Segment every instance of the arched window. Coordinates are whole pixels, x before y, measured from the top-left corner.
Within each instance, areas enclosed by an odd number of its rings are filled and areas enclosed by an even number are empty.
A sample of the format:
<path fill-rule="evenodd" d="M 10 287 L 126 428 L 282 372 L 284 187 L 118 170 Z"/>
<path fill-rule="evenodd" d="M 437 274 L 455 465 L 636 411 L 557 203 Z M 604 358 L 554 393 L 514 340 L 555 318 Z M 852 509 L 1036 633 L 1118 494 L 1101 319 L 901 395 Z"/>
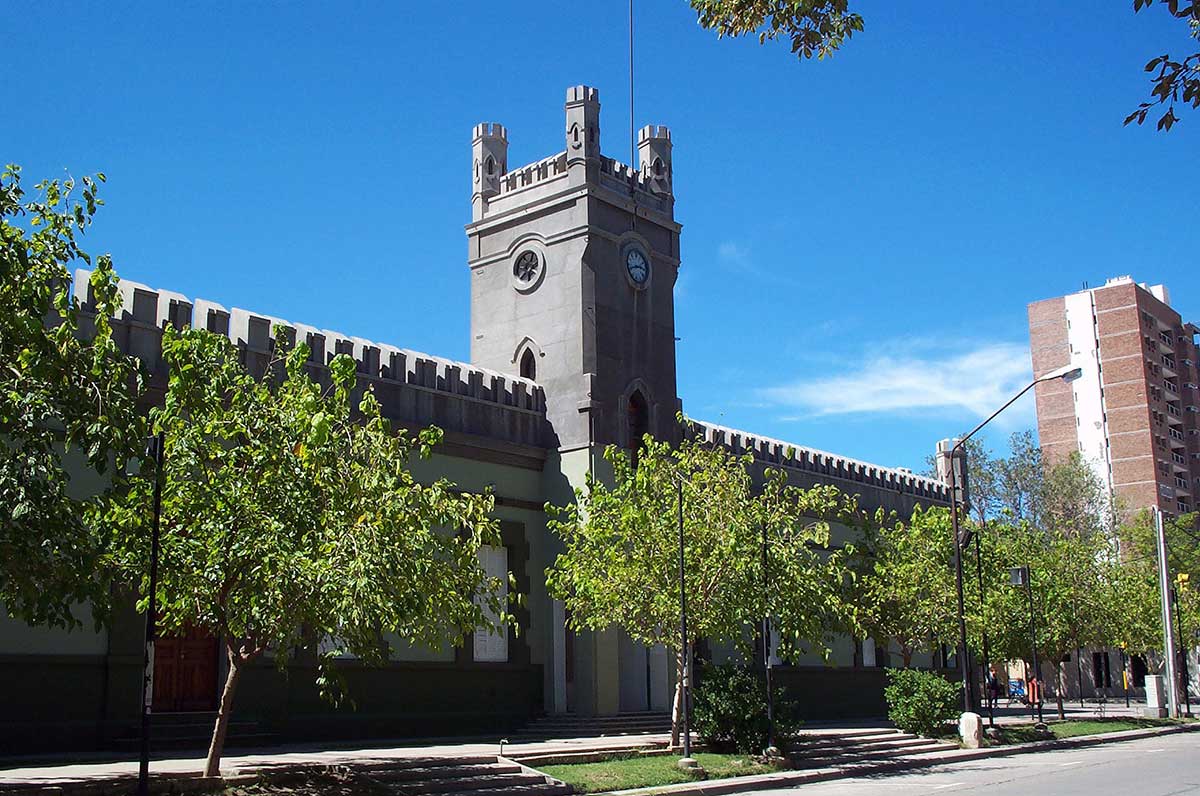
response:
<path fill-rule="evenodd" d="M 662 176 L 664 172 L 664 165 L 662 159 L 656 157 L 653 162 L 652 167 L 654 175 L 658 177 Z"/>
<path fill-rule="evenodd" d="M 536 362 L 534 352 L 530 349 L 526 349 L 521 358 L 520 365 L 520 375 L 521 377 L 536 381 Z"/>
<path fill-rule="evenodd" d="M 486 171 L 488 176 L 492 176 L 495 174 L 496 166 L 494 159 L 489 155 L 486 160 Z"/>
<path fill-rule="evenodd" d="M 635 390 L 630 396 L 628 404 L 628 431 L 629 447 L 631 451 L 633 464 L 637 466 L 640 451 L 643 446 L 643 436 L 649 432 L 649 415 L 647 403 L 640 390 Z"/>

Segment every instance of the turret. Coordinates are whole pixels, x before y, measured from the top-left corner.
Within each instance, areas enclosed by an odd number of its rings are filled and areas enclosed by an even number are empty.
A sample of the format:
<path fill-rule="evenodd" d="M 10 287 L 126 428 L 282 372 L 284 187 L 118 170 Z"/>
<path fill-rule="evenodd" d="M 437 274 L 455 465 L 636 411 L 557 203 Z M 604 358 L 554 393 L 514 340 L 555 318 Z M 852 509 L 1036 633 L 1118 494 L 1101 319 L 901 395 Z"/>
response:
<path fill-rule="evenodd" d="M 508 142 L 506 129 L 500 123 L 482 123 L 475 126 L 473 130 L 472 149 L 473 153 L 472 216 L 473 220 L 480 220 L 484 215 L 488 201 L 500 193 L 500 178 L 507 173 L 507 158 Z"/>
<path fill-rule="evenodd" d="M 643 180 L 653 193 L 672 195 L 672 145 L 670 131 L 666 126 L 647 125 L 638 132 L 638 146 L 639 170 Z"/>
<path fill-rule="evenodd" d="M 578 162 L 591 161 L 598 161 L 600 157 L 600 106 L 598 89 L 582 85 L 572 87 L 567 90 L 565 107 L 566 115 L 566 150 L 568 167 Z"/>

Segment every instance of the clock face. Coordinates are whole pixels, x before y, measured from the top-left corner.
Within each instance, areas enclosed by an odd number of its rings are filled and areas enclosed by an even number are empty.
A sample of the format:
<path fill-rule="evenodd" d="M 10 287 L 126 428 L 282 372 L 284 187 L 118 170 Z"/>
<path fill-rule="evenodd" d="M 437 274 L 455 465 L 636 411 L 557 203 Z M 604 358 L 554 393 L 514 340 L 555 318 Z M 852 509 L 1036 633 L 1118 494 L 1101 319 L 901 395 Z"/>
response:
<path fill-rule="evenodd" d="M 626 256 L 626 265 L 628 273 L 632 281 L 637 285 L 641 285 L 645 284 L 649 276 L 650 269 L 649 262 L 639 249 L 630 249 Z"/>

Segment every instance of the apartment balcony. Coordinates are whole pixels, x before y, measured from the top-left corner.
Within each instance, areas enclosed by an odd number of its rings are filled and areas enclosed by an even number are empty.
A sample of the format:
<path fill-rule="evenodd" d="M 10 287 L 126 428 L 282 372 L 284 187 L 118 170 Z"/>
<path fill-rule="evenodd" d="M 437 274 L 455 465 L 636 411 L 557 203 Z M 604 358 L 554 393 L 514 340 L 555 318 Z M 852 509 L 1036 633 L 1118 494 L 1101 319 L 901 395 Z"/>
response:
<path fill-rule="evenodd" d="M 1171 447 L 1186 447 L 1184 434 L 1176 428 L 1168 428 L 1168 435 Z"/>
<path fill-rule="evenodd" d="M 1169 351 L 1173 350 L 1175 345 L 1173 337 L 1169 332 L 1160 332 L 1158 341 L 1160 345 Z"/>

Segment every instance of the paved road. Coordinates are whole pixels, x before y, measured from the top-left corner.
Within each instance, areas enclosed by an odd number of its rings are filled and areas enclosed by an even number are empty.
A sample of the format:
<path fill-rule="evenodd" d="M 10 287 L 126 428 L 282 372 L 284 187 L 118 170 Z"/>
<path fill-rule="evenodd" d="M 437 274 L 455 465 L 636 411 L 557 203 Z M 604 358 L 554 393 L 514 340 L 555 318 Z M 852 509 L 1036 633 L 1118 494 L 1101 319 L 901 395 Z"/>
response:
<path fill-rule="evenodd" d="M 1182 733 L 1173 735 L 1079 749 L 1030 754 L 957 763 L 917 771 L 808 784 L 788 789 L 757 792 L 761 794 L 798 794 L 802 796 L 898 796 L 972 794 L 988 796 L 1102 796 L 1109 794 L 1128 796 L 1173 796 L 1177 794 L 1200 794 L 1200 734 Z"/>

